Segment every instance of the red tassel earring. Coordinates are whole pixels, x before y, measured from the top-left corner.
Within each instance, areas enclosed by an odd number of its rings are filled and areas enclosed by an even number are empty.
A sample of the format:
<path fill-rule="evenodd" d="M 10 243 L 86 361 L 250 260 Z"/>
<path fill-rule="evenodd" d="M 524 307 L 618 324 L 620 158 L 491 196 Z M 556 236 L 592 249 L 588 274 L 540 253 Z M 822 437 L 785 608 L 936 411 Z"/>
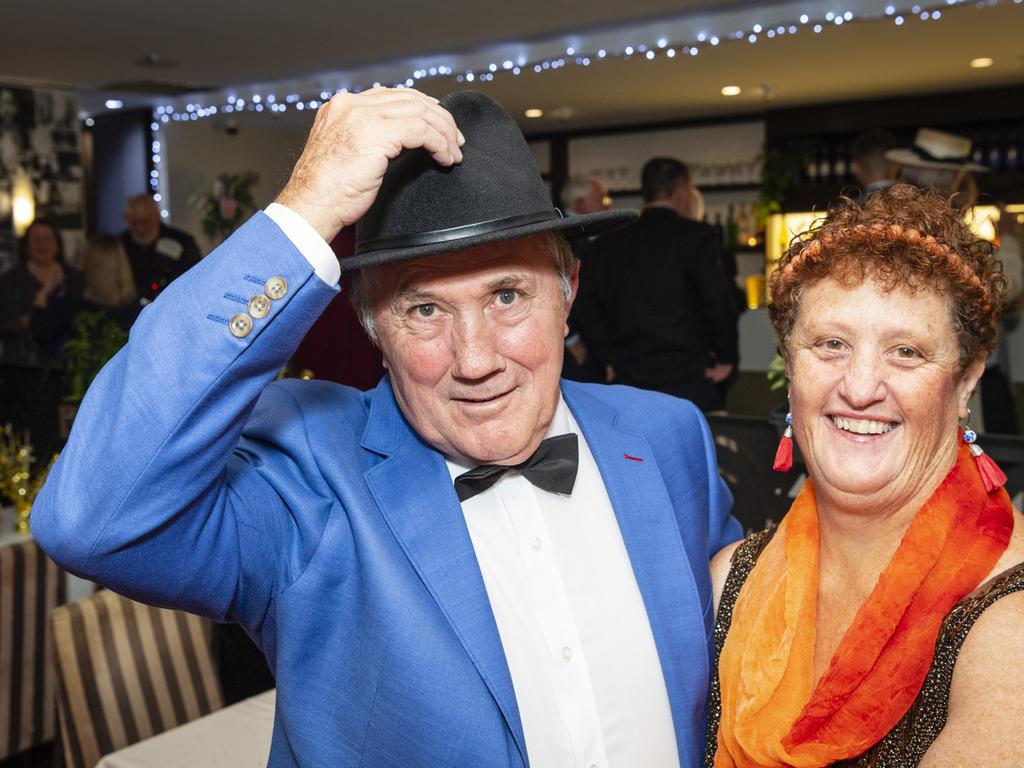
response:
<path fill-rule="evenodd" d="M 969 428 L 970 418 L 970 412 L 968 408 L 968 427 L 963 430 L 963 440 L 967 443 L 974 458 L 986 490 L 988 494 L 1003 486 L 1007 481 L 1007 477 L 995 461 L 986 454 L 976 442 L 978 434 Z"/>
<path fill-rule="evenodd" d="M 785 472 L 789 471 L 792 467 L 793 446 L 792 441 L 792 417 L 791 413 L 787 413 L 786 418 L 786 427 L 780 441 L 774 461 L 773 467 L 774 471 Z"/>

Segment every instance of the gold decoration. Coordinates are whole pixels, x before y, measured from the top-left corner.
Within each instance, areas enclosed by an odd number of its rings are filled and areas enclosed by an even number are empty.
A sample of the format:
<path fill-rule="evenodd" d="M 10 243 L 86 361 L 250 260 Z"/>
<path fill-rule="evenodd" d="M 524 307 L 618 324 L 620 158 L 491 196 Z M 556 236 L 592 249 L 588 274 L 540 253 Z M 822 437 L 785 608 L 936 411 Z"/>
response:
<path fill-rule="evenodd" d="M 29 533 L 29 518 L 33 502 L 41 489 L 56 458 L 56 454 L 41 472 L 37 472 L 33 478 L 31 466 L 35 461 L 28 431 L 19 436 L 8 422 L 0 431 L 0 496 L 5 497 L 15 505 L 17 513 L 16 532 Z"/>

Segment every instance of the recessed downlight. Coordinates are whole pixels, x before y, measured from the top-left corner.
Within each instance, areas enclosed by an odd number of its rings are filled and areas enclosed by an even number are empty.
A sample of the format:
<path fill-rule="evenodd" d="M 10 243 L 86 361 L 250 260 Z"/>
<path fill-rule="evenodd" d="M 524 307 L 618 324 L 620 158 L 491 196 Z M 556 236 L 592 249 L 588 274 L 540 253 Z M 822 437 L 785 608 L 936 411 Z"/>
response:
<path fill-rule="evenodd" d="M 529 108 L 524 111 L 525 117 L 530 118 L 538 118 L 542 117 L 544 113 L 542 109 L 538 108 Z"/>
<path fill-rule="evenodd" d="M 105 105 L 107 109 L 115 110 L 123 107 L 123 101 L 116 99 L 109 99 L 105 101 Z"/>
<path fill-rule="evenodd" d="M 990 67 L 994 64 L 994 60 L 989 57 L 981 57 L 972 59 L 969 63 L 971 68 L 985 68 Z"/>
<path fill-rule="evenodd" d="M 736 85 L 728 85 L 721 88 L 721 94 L 725 96 L 735 96 L 741 94 L 741 88 Z"/>

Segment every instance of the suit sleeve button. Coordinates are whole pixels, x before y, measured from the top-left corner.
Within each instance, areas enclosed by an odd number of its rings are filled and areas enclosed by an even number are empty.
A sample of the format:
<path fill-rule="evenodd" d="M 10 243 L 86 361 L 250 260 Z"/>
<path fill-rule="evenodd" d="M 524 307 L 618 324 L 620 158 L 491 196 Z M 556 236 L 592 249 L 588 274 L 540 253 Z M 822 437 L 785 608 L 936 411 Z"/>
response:
<path fill-rule="evenodd" d="M 248 313 L 254 318 L 262 318 L 266 317 L 270 309 L 270 300 L 264 295 L 259 294 L 252 297 L 248 303 Z"/>
<path fill-rule="evenodd" d="M 251 332 L 253 325 L 252 318 L 245 314 L 240 313 L 235 315 L 229 320 L 229 327 L 230 331 L 235 337 L 242 338 L 246 337 Z"/>
<path fill-rule="evenodd" d="M 282 298 L 287 294 L 288 286 L 286 279 L 280 276 L 275 276 L 267 279 L 264 289 L 266 296 L 273 300 L 278 300 Z"/>

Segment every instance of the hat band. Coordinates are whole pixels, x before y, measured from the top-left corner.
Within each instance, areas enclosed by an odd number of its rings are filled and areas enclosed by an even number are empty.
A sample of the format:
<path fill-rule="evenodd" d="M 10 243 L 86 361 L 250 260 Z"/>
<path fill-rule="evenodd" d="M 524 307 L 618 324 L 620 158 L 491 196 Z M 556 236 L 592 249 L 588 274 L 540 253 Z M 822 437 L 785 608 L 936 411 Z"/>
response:
<path fill-rule="evenodd" d="M 558 208 L 542 211 L 490 220 L 473 224 L 391 238 L 380 238 L 356 245 L 355 255 L 361 255 L 377 250 L 406 248 L 460 240 L 483 234 L 510 229 L 560 218 L 563 216 Z"/>
<path fill-rule="evenodd" d="M 913 145 L 909 149 L 920 158 L 925 161 L 953 165 L 962 165 L 970 162 L 970 158 L 966 155 L 955 157 L 939 157 L 934 155 L 917 145 Z"/>

